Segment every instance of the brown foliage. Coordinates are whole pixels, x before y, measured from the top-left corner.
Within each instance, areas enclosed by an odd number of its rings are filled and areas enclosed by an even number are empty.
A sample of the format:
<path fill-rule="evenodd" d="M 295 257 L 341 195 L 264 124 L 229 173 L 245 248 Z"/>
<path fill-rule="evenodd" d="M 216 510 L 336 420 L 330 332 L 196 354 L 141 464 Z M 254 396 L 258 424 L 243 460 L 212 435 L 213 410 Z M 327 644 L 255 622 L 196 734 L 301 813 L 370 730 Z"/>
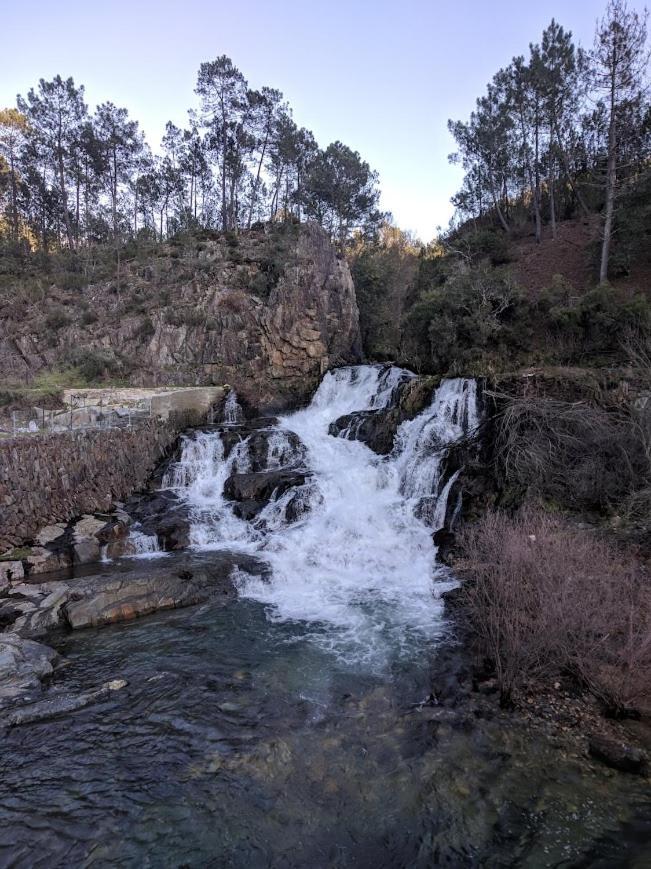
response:
<path fill-rule="evenodd" d="M 552 678 L 563 673 L 572 674 L 614 711 L 647 704 L 651 699 L 651 583 L 641 564 L 624 556 L 593 532 L 577 529 L 542 512 L 529 510 L 515 517 L 493 511 L 463 533 L 462 543 L 466 557 L 460 571 L 466 578 L 464 596 L 481 653 L 493 661 L 504 700 L 509 698 L 513 690 L 532 677 Z"/>
<path fill-rule="evenodd" d="M 503 485 L 524 487 L 533 493 L 573 508 L 590 508 L 601 510 L 624 499 L 644 485 L 649 475 L 649 462 L 636 413 L 616 413 L 586 402 L 569 402 L 548 398 L 507 398 L 496 425 L 495 457 Z"/>

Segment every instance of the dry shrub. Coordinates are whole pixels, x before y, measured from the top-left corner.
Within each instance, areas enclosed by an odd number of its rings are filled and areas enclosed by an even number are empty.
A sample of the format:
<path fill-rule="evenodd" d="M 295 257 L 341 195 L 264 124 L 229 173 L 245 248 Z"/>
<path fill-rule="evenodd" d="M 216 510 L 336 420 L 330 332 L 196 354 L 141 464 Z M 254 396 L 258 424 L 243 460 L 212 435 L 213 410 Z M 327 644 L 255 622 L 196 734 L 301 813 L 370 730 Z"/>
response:
<path fill-rule="evenodd" d="M 590 508 L 601 510 L 624 499 L 644 485 L 649 475 L 649 463 L 637 419 L 634 414 L 618 414 L 584 402 L 573 403 L 547 398 L 509 399 L 496 423 L 495 456 L 502 483 L 508 486 L 521 486 L 541 496 L 573 508 Z"/>
<path fill-rule="evenodd" d="M 219 300 L 219 308 L 223 311 L 228 311 L 236 314 L 240 314 L 246 311 L 250 306 L 250 299 L 249 295 L 241 290 L 234 289 L 220 295 Z"/>
<path fill-rule="evenodd" d="M 578 529 L 539 511 L 528 510 L 515 517 L 493 511 L 461 534 L 465 558 L 460 570 L 465 577 L 464 596 L 481 653 L 493 661 L 503 698 L 507 701 L 513 690 L 532 677 L 551 678 L 561 674 L 572 674 L 613 712 L 646 705 L 651 698 L 651 584 L 641 564 L 621 554 L 593 532 Z"/>

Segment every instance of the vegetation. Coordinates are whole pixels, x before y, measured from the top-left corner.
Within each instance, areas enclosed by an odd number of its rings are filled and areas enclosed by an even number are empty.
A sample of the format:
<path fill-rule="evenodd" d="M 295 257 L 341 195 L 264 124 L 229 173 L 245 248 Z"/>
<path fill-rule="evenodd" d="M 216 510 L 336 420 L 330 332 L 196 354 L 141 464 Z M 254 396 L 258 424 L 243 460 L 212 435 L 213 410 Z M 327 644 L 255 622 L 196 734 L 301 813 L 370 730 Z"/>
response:
<path fill-rule="evenodd" d="M 651 112 L 646 78 L 648 65 L 646 17 L 628 9 L 625 0 L 610 0 L 604 19 L 598 24 L 594 48 L 588 52 L 576 47 L 569 32 L 552 19 L 539 44 L 531 44 L 528 59 L 521 55 L 496 73 L 468 121 L 449 121 L 449 127 L 459 149 L 450 159 L 461 163 L 466 171 L 464 183 L 454 200 L 462 218 L 480 219 L 488 214 L 506 234 L 531 221 L 537 242 L 541 242 L 543 222 L 548 222 L 555 239 L 558 220 L 604 210 L 599 273 L 600 282 L 607 280 L 612 238 L 621 234 L 620 220 L 626 212 L 618 207 L 636 189 L 649 183 L 651 144 Z"/>
<path fill-rule="evenodd" d="M 199 66 L 196 91 L 200 105 L 189 112 L 189 125 L 183 130 L 168 122 L 159 155 L 153 154 L 135 122 L 126 110 L 106 101 L 89 115 L 83 88 L 71 78 L 42 79 L 25 97 L 18 97 L 17 107 L 0 111 L 0 242 L 3 238 L 6 254 L 19 258 L 25 249 L 82 251 L 88 254 L 98 244 L 114 248 L 118 281 L 121 250 L 126 243 L 139 242 L 146 246 L 183 232 L 215 229 L 234 233 L 259 221 L 277 218 L 312 219 L 323 225 L 340 245 L 354 232 L 372 233 L 379 220 L 377 176 L 359 154 L 338 141 L 321 150 L 310 131 L 298 127 L 280 91 L 266 87 L 254 91 L 228 57 L 223 56 Z"/>
<path fill-rule="evenodd" d="M 478 651 L 493 661 L 503 700 L 508 702 L 516 691 L 535 678 L 549 681 L 569 674 L 595 694 L 610 712 L 623 714 L 631 707 L 645 706 L 651 697 L 651 598 L 643 568 L 595 534 L 572 527 L 567 522 L 538 511 L 528 510 L 514 517 L 501 513 L 489 513 L 465 531 L 463 542 L 466 558 L 461 568 L 469 577 L 465 587 L 465 599 L 478 642 Z"/>

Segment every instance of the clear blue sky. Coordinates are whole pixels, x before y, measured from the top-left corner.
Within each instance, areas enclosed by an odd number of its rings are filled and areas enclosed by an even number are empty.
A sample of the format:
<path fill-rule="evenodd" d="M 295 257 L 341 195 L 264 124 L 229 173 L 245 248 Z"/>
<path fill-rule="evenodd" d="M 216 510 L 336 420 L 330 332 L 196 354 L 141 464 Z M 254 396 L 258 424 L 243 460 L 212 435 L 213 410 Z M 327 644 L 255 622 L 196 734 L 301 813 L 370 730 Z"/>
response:
<path fill-rule="evenodd" d="M 24 93 L 42 77 L 69 76 L 84 84 L 90 107 L 106 99 L 127 107 L 143 128 L 152 146 L 156 146 L 167 119 L 183 125 L 187 108 L 195 104 L 194 87 L 199 62 L 227 53 L 254 87 L 272 86 L 284 91 L 298 123 L 312 129 L 322 147 L 338 138 L 357 150 L 380 174 L 384 208 L 393 212 L 397 224 L 429 241 L 438 224 L 446 225 L 453 211 L 448 201 L 460 183 L 460 169 L 448 165 L 447 156 L 454 146 L 445 126 L 449 117 L 466 118 L 491 75 L 515 54 L 526 53 L 530 41 L 538 41 L 543 28 L 555 17 L 584 45 L 592 44 L 596 18 L 603 14 L 606 0 L 541 0 L 537 4 L 520 0 L 401 0 L 231 0 L 185 0 L 179 3 L 162 0 L 58 0 L 33 0 L 29 5 L 5 0 L 0 18 L 3 34 L 0 55 L 0 106 L 14 105 L 16 93 Z M 643 2 L 632 0 L 631 6 L 642 10 Z"/>

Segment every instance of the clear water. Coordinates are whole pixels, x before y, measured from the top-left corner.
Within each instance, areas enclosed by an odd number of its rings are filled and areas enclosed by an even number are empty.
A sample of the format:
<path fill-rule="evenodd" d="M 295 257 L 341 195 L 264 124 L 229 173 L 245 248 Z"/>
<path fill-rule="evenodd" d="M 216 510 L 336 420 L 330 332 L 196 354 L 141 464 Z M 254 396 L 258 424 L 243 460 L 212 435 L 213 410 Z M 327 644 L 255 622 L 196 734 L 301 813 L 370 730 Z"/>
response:
<path fill-rule="evenodd" d="M 591 769 L 513 723 L 510 717 L 435 725 L 411 705 L 424 698 L 439 681 L 431 654 L 421 645 L 418 660 L 392 662 L 382 674 L 345 665 L 290 622 L 270 621 L 264 605 L 245 598 L 224 609 L 203 608 L 168 613 L 130 624 L 72 634 L 59 644 L 69 663 L 51 690 L 81 691 L 117 677 L 130 684 L 103 702 L 54 721 L 15 728 L 5 736 L 0 751 L 0 866 L 175 866 L 292 867 L 569 866 L 583 854 L 614 852 L 622 865 L 628 850 L 644 855 L 636 814 L 646 798 L 644 781 Z M 621 840 L 621 825 L 633 824 L 630 842 Z"/>

